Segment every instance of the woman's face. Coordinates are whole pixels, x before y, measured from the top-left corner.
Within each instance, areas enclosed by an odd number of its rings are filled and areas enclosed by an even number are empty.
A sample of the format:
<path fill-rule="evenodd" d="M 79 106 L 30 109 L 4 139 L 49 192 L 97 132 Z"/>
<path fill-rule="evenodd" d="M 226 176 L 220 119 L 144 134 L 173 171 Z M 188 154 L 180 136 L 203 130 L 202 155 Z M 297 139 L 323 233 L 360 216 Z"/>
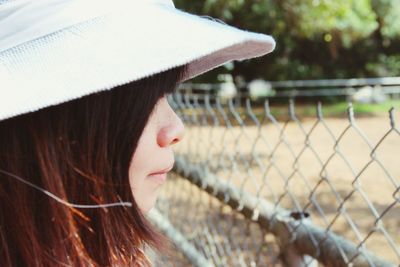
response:
<path fill-rule="evenodd" d="M 139 140 L 137 147 L 130 164 L 129 171 L 129 179 L 132 192 L 135 200 L 140 209 L 145 213 L 149 211 L 155 204 L 161 185 L 165 182 L 167 173 L 172 169 L 174 162 L 174 157 L 172 145 L 178 142 L 182 139 L 184 132 L 184 127 L 182 122 L 170 106 L 166 97 L 162 97 L 157 103 Z"/>

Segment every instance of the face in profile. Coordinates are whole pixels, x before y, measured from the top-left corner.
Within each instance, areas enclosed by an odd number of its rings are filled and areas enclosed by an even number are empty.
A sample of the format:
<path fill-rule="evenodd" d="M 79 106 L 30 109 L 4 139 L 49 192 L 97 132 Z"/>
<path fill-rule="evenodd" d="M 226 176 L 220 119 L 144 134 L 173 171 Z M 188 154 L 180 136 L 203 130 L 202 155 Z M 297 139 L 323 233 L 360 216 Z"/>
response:
<path fill-rule="evenodd" d="M 149 211 L 155 204 L 160 189 L 166 180 L 168 172 L 172 169 L 174 162 L 174 157 L 172 145 L 178 142 L 183 138 L 184 130 L 183 123 L 170 106 L 166 97 L 162 97 L 157 103 L 152 113 L 140 138 L 136 149 L 131 161 L 129 169 L 129 181 L 134 198 L 139 208 L 145 213 Z"/>

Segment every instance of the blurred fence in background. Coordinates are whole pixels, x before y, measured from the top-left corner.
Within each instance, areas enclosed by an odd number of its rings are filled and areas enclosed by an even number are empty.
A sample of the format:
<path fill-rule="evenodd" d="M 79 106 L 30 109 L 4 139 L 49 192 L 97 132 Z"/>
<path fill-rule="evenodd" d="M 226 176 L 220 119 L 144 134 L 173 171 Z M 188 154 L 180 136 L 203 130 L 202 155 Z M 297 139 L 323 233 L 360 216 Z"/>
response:
<path fill-rule="evenodd" d="M 280 81 L 275 82 L 260 80 L 254 80 L 248 83 L 239 80 L 234 82 L 230 75 L 221 75 L 222 83 L 210 84 L 194 84 L 188 83 L 181 85 L 181 89 L 188 94 L 214 94 L 220 97 L 225 98 L 241 97 L 246 96 L 254 100 L 267 97 L 271 99 L 300 99 L 304 98 L 333 99 L 337 100 L 341 98 L 348 101 L 366 103 L 378 103 L 390 99 L 400 99 L 400 77 L 384 77 L 380 78 L 348 79 L 310 80 Z"/>
<path fill-rule="evenodd" d="M 323 118 L 323 107 L 317 106 L 316 118 L 297 118 L 294 102 L 290 102 L 286 119 L 279 120 L 273 116 L 268 102 L 253 103 L 249 97 L 231 98 L 223 101 L 215 94 L 202 93 L 196 94 L 187 90 L 181 90 L 170 98 L 170 102 L 186 125 L 185 139 L 177 145 L 176 162 L 173 175 L 169 178 L 162 192 L 155 210 L 150 214 L 150 218 L 174 243 L 194 266 L 400 266 L 400 131 L 397 110 L 391 109 L 386 116 L 356 118 L 350 105 L 346 118 Z M 172 266 L 188 266 L 185 262 L 171 258 Z M 157 266 L 168 266 L 167 261 L 163 262 Z"/>

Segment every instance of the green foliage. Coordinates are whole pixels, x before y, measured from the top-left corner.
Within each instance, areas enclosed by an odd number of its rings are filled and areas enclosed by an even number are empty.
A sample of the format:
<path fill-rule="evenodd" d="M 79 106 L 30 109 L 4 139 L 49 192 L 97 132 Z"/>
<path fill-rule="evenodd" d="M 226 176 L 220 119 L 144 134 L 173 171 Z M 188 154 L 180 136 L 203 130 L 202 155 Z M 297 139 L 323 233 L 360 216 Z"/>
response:
<path fill-rule="evenodd" d="M 201 15 L 209 15 L 220 19 L 231 25 L 250 30 L 270 34 L 277 40 L 277 49 L 273 54 L 261 60 L 235 63 L 233 70 L 220 69 L 201 79 L 212 80 L 219 72 L 231 72 L 234 76 L 241 75 L 247 80 L 261 77 L 270 80 L 365 77 L 391 75 L 400 76 L 400 0 L 215 0 L 193 1 L 175 0 L 176 7 Z"/>
<path fill-rule="evenodd" d="M 350 47 L 354 42 L 371 34 L 377 27 L 376 17 L 369 4 L 368 0 L 313 0 L 303 1 L 297 0 L 295 5 L 291 5 L 293 14 L 297 17 L 299 22 L 298 26 L 299 35 L 303 35 L 307 38 L 320 38 L 321 34 L 327 43 L 335 41 L 340 42 L 346 47 Z"/>
<path fill-rule="evenodd" d="M 399 76 L 400 74 L 400 54 L 396 55 L 392 55 L 388 56 L 384 54 L 380 54 L 376 62 L 367 63 L 366 68 L 369 72 L 378 74 L 378 76 Z"/>
<path fill-rule="evenodd" d="M 372 0 L 371 5 L 374 11 L 378 18 L 378 22 L 381 28 L 381 34 L 388 39 L 398 37 L 400 36 L 400 1 L 392 0 Z"/>

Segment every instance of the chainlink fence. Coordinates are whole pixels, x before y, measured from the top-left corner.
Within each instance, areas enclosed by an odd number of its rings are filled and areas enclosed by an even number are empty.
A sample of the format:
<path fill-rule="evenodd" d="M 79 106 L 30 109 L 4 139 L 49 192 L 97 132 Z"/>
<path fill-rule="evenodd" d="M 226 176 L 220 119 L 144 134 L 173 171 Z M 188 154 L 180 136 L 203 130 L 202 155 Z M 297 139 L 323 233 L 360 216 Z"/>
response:
<path fill-rule="evenodd" d="M 357 117 L 350 104 L 346 118 L 324 118 L 322 105 L 316 106 L 316 116 L 299 118 L 293 101 L 289 103 L 286 115 L 277 114 L 268 102 L 253 102 L 247 97 L 224 100 L 212 94 L 196 94 L 179 91 L 169 99 L 186 126 L 185 138 L 177 147 L 174 172 L 163 189 L 156 208 L 150 214 L 150 218 L 175 244 L 177 254 L 186 256 L 161 256 L 154 266 L 369 266 L 400 266 L 400 133 L 396 110 L 392 108 L 387 116 Z"/>

